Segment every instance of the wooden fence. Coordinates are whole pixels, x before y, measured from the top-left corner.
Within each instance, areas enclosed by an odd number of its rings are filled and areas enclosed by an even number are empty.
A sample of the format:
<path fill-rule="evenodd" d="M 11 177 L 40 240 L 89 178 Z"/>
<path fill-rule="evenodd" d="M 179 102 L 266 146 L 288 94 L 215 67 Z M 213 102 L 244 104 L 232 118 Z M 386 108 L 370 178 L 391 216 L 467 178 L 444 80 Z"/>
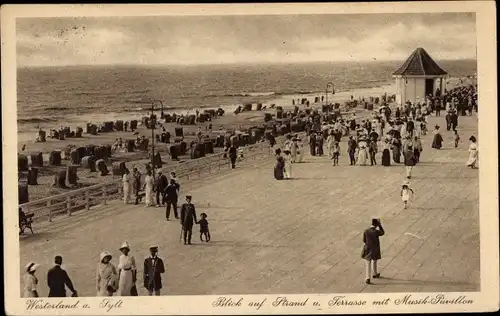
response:
<path fill-rule="evenodd" d="M 82 188 L 65 193 L 37 200 L 20 205 L 26 213 L 33 213 L 34 222 L 44 220 L 51 222 L 55 216 L 71 216 L 73 212 L 83 210 L 88 210 L 93 206 L 106 203 L 111 200 L 121 199 L 123 196 L 123 191 L 122 178 L 104 183 Z M 220 153 L 181 163 L 177 165 L 167 166 L 163 168 L 176 172 L 177 178 L 187 181 L 194 178 L 199 178 L 203 175 L 210 174 L 214 174 L 222 170 L 231 168 L 229 159 L 224 157 L 224 153 Z M 241 147 L 239 151 L 241 155 L 238 159 L 237 164 L 242 161 L 256 160 L 263 157 L 267 157 L 273 154 L 272 150 L 267 142 L 263 142 L 254 145 Z"/>

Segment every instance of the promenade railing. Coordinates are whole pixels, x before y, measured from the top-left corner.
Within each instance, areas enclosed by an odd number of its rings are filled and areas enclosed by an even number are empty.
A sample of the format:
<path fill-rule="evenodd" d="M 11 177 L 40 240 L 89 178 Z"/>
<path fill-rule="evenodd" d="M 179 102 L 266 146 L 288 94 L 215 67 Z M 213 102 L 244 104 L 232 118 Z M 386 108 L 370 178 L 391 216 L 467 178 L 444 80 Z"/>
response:
<path fill-rule="evenodd" d="M 51 222 L 55 216 L 71 216 L 75 211 L 88 210 L 95 205 L 106 205 L 109 200 L 123 199 L 123 185 L 121 177 L 113 180 L 103 183 L 70 191 L 66 193 L 60 194 L 29 202 L 20 205 L 26 214 L 34 214 L 33 219 L 35 223 L 43 220 Z M 184 162 L 174 165 L 167 165 L 161 169 L 165 172 L 164 173 L 172 171 L 176 173 L 177 178 L 186 181 L 202 177 L 207 174 L 215 174 L 222 170 L 231 168 L 229 158 L 222 152 L 216 154 Z M 239 152 L 238 163 L 246 161 L 255 160 L 272 155 L 273 151 L 267 142 L 261 142 L 256 144 L 242 147 L 240 147 Z"/>

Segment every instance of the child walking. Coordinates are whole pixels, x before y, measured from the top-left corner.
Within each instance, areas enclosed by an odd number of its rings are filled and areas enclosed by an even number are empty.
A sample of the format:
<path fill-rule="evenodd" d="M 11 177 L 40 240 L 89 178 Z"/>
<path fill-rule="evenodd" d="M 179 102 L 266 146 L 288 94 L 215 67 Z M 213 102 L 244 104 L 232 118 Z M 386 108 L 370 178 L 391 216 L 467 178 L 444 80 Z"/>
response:
<path fill-rule="evenodd" d="M 408 183 L 406 183 L 402 185 L 401 194 L 402 200 L 404 204 L 404 209 L 408 208 L 407 207 L 408 202 L 410 198 L 410 192 L 411 192 L 413 196 L 414 192 L 411 188 L 410 188 Z"/>
<path fill-rule="evenodd" d="M 454 140 L 455 148 L 458 148 L 458 146 L 460 142 L 460 137 L 457 130 L 454 130 Z"/>
<path fill-rule="evenodd" d="M 203 236 L 205 236 L 205 240 L 207 243 L 211 239 L 209 230 L 208 226 L 207 215 L 206 213 L 202 213 L 200 214 L 201 218 L 198 222 L 198 223 L 200 226 L 200 240 L 203 241 Z"/>
<path fill-rule="evenodd" d="M 338 164 L 340 153 L 340 149 L 339 142 L 337 141 L 335 141 L 332 151 L 333 151 L 333 166 L 338 166 Z"/>

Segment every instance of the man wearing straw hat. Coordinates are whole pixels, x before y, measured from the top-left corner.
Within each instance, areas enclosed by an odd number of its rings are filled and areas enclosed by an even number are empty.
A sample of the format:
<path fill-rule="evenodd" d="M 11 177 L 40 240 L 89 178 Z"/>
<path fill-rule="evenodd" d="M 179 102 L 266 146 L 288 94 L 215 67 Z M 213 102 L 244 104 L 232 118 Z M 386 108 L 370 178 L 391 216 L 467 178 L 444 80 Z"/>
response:
<path fill-rule="evenodd" d="M 145 259 L 144 264 L 144 275 L 143 273 L 144 286 L 147 290 L 149 296 L 155 295 L 156 296 L 160 296 L 160 291 L 162 287 L 162 281 L 161 276 L 165 271 L 163 260 L 157 256 L 158 246 L 154 245 L 149 247 L 150 252 L 150 256 Z"/>
<path fill-rule="evenodd" d="M 55 266 L 48 271 L 47 277 L 47 281 L 49 288 L 49 297 L 66 297 L 66 291 L 65 287 L 67 286 L 72 293 L 72 297 L 77 297 L 77 293 L 73 286 L 73 284 L 66 271 L 61 268 L 62 262 L 62 257 L 58 255 L 55 258 L 54 263 L 55 261 Z"/>

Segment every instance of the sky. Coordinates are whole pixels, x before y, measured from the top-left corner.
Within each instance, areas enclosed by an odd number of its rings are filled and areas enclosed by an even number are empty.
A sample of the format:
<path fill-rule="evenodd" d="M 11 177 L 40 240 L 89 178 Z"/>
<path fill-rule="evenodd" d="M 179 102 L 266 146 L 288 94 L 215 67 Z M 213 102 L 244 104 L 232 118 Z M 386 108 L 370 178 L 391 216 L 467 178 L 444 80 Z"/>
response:
<path fill-rule="evenodd" d="M 439 14 L 389 14 L 297 15 L 196 16 L 52 18 L 24 18 L 16 20 L 17 56 L 17 66 L 118 65 L 184 65 L 199 64 L 305 62 L 400 60 L 406 59 L 416 47 L 422 47 L 435 59 L 476 59 L 476 33 L 474 13 L 443 13 Z"/>

